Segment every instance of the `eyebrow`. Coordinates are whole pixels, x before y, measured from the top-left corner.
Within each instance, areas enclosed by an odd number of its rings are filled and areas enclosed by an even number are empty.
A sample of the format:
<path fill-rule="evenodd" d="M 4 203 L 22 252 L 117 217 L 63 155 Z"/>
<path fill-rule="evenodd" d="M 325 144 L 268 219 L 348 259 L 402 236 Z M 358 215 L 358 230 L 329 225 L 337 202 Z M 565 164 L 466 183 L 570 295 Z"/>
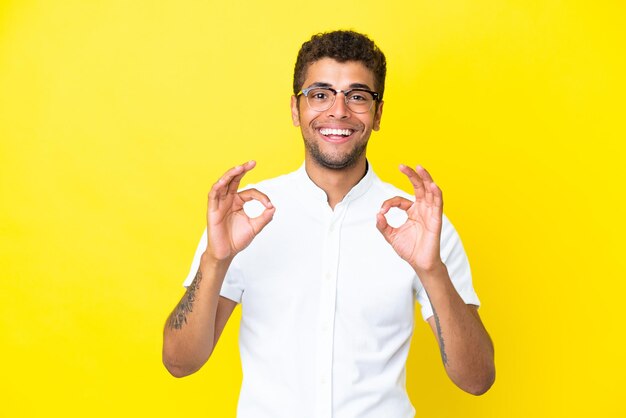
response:
<path fill-rule="evenodd" d="M 327 88 L 332 88 L 332 84 L 324 82 L 315 82 L 308 86 L 308 88 L 314 87 Z M 357 88 L 369 90 L 371 90 L 371 89 L 367 84 L 357 83 L 353 83 L 349 85 L 349 89 Z"/>
<path fill-rule="evenodd" d="M 366 84 L 356 83 L 352 83 L 351 85 L 350 83 L 350 88 L 359 88 L 369 90 L 373 90 Z"/>
<path fill-rule="evenodd" d="M 327 88 L 333 87 L 332 86 L 332 85 L 328 83 L 322 82 L 315 82 L 313 83 L 306 88 L 316 87 Z"/>

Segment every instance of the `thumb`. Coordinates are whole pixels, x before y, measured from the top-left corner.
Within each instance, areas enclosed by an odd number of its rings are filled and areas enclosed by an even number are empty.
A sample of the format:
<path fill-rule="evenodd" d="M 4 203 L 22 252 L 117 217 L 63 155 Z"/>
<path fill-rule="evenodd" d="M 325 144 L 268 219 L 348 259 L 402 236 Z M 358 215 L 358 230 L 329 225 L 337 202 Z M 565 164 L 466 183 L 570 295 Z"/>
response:
<path fill-rule="evenodd" d="M 276 208 L 269 201 L 268 203 L 269 205 L 258 217 L 250 219 L 250 223 L 256 235 L 272 220 L 275 213 Z"/>
<path fill-rule="evenodd" d="M 386 218 L 382 210 L 376 214 L 376 226 L 388 243 L 391 243 L 391 235 L 395 228 L 391 227 L 388 223 Z"/>

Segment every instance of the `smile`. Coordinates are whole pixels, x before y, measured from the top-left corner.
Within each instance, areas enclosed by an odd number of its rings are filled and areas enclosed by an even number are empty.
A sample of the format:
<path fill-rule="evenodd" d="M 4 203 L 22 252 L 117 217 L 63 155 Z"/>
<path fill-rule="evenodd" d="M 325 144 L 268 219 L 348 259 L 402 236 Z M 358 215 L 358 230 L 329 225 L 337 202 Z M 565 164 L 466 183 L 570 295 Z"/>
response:
<path fill-rule="evenodd" d="M 337 136 L 346 137 L 351 135 L 354 131 L 355 130 L 349 129 L 338 129 L 326 128 L 322 128 L 319 131 L 322 135 L 327 136 Z"/>

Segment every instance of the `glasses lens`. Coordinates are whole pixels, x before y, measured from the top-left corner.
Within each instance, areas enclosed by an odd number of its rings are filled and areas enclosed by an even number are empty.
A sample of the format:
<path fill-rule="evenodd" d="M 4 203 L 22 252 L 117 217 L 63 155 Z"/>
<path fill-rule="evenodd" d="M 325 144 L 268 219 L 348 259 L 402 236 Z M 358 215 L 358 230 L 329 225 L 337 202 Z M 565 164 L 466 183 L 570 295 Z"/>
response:
<path fill-rule="evenodd" d="M 316 88 L 309 91 L 306 97 L 309 105 L 313 110 L 318 111 L 324 111 L 331 107 L 334 102 L 335 98 L 334 94 L 331 90 L 322 88 Z"/>
<path fill-rule="evenodd" d="M 352 89 L 345 94 L 345 103 L 350 110 L 355 113 L 365 113 L 370 110 L 375 100 L 371 92 L 367 90 L 356 89 Z M 306 96 L 309 107 L 316 111 L 324 111 L 332 107 L 335 101 L 336 97 L 335 91 L 327 88 L 316 88 L 309 90 Z"/>
<path fill-rule="evenodd" d="M 370 92 L 363 90 L 356 89 L 349 92 L 346 97 L 346 101 L 348 108 L 352 111 L 356 113 L 364 113 L 370 110 L 374 101 L 374 98 Z"/>

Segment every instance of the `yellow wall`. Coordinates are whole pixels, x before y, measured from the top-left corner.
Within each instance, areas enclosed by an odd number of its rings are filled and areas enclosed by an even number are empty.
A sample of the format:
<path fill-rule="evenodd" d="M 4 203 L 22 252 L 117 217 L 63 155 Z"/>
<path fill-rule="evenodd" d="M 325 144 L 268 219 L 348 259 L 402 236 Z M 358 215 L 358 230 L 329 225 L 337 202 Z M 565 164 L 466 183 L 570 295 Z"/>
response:
<path fill-rule="evenodd" d="M 444 191 L 447 213 L 462 234 L 482 302 L 481 314 L 496 344 L 498 378 L 491 391 L 479 399 L 458 391 L 445 377 L 433 336 L 423 321 L 418 321 L 409 362 L 408 392 L 422 417 L 528 417 L 617 416 L 624 411 L 621 399 L 625 366 L 622 339 L 626 262 L 623 254 L 624 216 L 625 66 L 626 10 L 622 1 L 424 0 L 395 2 L 367 0 L 302 3 L 286 1 L 1 1 L 0 5 L 0 347 L 1 353 L 0 416 L 193 416 L 232 417 L 241 376 L 236 342 L 238 309 L 211 362 L 194 376 L 179 381 L 169 376 L 160 362 L 162 324 L 182 293 L 181 285 L 203 226 L 207 191 L 217 176 L 230 166 L 254 158 L 259 164 L 247 180 L 255 181 L 297 168 L 303 155 L 299 131 L 291 126 L 289 107 L 292 68 L 299 45 L 315 32 L 338 28 L 352 28 L 370 34 L 387 54 L 389 67 L 383 129 L 372 137 L 369 155 L 379 176 L 409 189 L 396 167 L 401 162 L 427 166 Z"/>

